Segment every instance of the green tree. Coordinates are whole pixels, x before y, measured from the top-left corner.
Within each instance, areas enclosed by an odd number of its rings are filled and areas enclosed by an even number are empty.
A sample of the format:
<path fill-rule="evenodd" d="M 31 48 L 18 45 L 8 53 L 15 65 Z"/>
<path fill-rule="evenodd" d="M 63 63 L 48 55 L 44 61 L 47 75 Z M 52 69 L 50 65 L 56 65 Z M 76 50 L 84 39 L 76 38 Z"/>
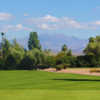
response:
<path fill-rule="evenodd" d="M 33 59 L 31 56 L 27 55 L 25 55 L 20 64 L 20 68 L 19 66 L 18 69 L 22 69 L 25 70 L 23 69 L 28 70 L 36 69 L 35 64 L 35 56 Z"/>
<path fill-rule="evenodd" d="M 89 43 L 94 43 L 95 42 L 95 38 L 94 37 L 90 37 L 89 39 Z"/>
<path fill-rule="evenodd" d="M 2 46 L 2 54 L 4 59 L 7 59 L 5 58 L 9 55 L 11 46 L 10 42 L 6 39 L 3 39 Z"/>
<path fill-rule="evenodd" d="M 62 51 L 65 52 L 67 52 L 68 49 L 65 43 L 62 47 Z"/>
<path fill-rule="evenodd" d="M 9 70 L 13 69 L 16 69 L 16 65 L 17 63 L 15 57 L 13 55 L 9 54 L 6 59 L 5 62 L 4 70 L 5 69 L 11 69 Z"/>
<path fill-rule="evenodd" d="M 89 43 L 88 44 L 84 50 L 85 55 L 88 56 L 88 57 L 90 61 L 88 62 L 91 62 L 90 65 L 92 64 L 92 65 L 99 66 L 100 65 L 99 61 L 100 63 L 100 36 L 96 36 L 96 38 L 91 38 L 89 39 Z M 93 63 L 93 62 L 94 62 L 95 63 Z"/>
<path fill-rule="evenodd" d="M 70 49 L 67 53 L 67 56 L 72 56 L 72 51 Z"/>
<path fill-rule="evenodd" d="M 40 40 L 39 42 L 37 32 L 31 32 L 29 38 L 28 42 L 28 46 L 29 50 L 32 50 L 34 48 L 41 49 Z"/>
<path fill-rule="evenodd" d="M 100 36 L 96 36 L 95 40 L 97 40 L 95 41 L 100 43 Z"/>
<path fill-rule="evenodd" d="M 38 62 L 39 59 L 36 59 L 39 57 L 36 57 L 37 55 L 38 50 L 40 53 L 40 50 L 39 50 L 35 48 L 35 49 L 30 50 L 26 52 L 24 57 L 21 62 L 20 65 L 19 69 L 36 69 L 37 67 L 37 63 L 39 63 L 39 60 Z"/>
<path fill-rule="evenodd" d="M 100 55 L 100 40 L 99 42 L 100 37 L 98 35 L 97 37 L 93 39 L 92 38 L 88 39 L 92 41 L 89 41 L 89 42 L 85 49 L 84 48 L 84 53 L 87 55 L 91 55 L 99 57 Z"/>
<path fill-rule="evenodd" d="M 13 42 L 12 48 L 11 46 L 10 51 L 12 51 L 8 54 L 12 55 L 15 60 L 17 65 L 21 63 L 20 62 L 23 58 L 25 54 L 24 48 L 19 45 L 15 39 Z"/>

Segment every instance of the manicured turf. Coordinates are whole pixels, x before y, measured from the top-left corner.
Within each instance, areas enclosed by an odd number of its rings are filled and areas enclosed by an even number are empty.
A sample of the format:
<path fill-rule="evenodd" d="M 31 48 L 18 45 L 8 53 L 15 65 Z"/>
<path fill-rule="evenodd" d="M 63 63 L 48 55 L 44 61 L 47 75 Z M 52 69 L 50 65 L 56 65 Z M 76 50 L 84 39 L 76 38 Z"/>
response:
<path fill-rule="evenodd" d="M 100 100 L 100 77 L 98 76 L 76 75 L 74 74 L 61 74 L 48 72 L 36 71 L 0 71 L 0 100 Z"/>

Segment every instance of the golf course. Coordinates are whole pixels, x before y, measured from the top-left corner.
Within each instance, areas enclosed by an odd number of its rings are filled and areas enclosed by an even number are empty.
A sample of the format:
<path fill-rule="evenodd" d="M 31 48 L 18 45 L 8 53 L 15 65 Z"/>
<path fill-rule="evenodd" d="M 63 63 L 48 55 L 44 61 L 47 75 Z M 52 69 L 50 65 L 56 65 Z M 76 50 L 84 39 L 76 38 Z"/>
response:
<path fill-rule="evenodd" d="M 74 74 L 58 73 L 39 71 L 0 71 L 0 100 L 81 100 L 100 100 L 100 76 L 96 76 L 82 75 Z"/>

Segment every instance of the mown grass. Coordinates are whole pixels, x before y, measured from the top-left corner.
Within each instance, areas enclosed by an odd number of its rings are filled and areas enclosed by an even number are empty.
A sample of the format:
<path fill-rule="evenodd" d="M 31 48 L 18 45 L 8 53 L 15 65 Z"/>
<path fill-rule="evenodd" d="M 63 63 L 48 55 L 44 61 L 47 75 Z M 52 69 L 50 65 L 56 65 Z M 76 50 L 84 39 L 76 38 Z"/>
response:
<path fill-rule="evenodd" d="M 66 74 L 46 72 L 40 71 L 0 71 L 0 100 L 81 100 L 100 100 L 100 77 L 98 76 L 77 75 L 75 74 Z"/>

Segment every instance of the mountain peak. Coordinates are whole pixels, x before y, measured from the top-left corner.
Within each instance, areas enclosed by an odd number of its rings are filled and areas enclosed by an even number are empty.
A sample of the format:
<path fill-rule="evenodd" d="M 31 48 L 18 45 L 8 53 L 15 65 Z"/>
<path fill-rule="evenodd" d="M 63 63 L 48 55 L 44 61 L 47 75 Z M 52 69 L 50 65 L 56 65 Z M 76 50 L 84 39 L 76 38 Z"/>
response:
<path fill-rule="evenodd" d="M 64 35 L 65 34 L 40 34 L 39 37 L 39 39 L 44 50 L 45 49 L 50 49 L 55 52 L 56 52 L 60 51 L 63 44 L 66 44 L 70 50 L 71 48 L 72 50 L 72 52 L 76 54 L 77 52 L 77 54 L 81 54 L 83 50 L 86 46 L 88 42 L 88 40 L 82 39 L 80 39 L 76 37 L 72 36 L 72 37 Z M 21 39 L 17 39 L 18 42 L 26 48 L 27 48 L 28 37 Z"/>

